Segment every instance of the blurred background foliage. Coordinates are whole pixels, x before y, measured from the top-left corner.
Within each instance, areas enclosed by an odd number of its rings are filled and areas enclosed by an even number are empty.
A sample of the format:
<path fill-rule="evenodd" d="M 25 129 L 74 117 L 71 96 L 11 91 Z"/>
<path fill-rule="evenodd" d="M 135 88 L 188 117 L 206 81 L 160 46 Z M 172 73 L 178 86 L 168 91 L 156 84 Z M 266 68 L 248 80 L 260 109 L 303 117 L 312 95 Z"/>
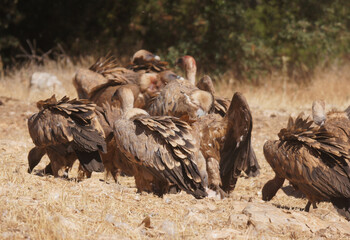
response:
<path fill-rule="evenodd" d="M 237 80 L 258 82 L 259 78 L 274 71 L 281 71 L 296 81 L 305 81 L 311 77 L 316 66 L 326 67 L 335 60 L 345 61 L 349 57 L 350 45 L 350 0 L 344 0 L 226 0 L 181 0 L 151 0 L 147 1 L 137 0 L 103 0 L 99 1 L 89 0 L 62 0 L 58 1 L 36 0 L 1 0 L 0 5 L 0 55 L 5 67 L 34 55 L 56 58 L 63 54 L 71 57 L 106 54 L 108 50 L 127 61 L 134 51 L 143 48 L 154 52 L 173 63 L 177 57 L 186 54 L 194 56 L 201 71 L 215 74 L 232 73 Z M 40 58 L 30 58 L 35 60 L 40 62 Z"/>

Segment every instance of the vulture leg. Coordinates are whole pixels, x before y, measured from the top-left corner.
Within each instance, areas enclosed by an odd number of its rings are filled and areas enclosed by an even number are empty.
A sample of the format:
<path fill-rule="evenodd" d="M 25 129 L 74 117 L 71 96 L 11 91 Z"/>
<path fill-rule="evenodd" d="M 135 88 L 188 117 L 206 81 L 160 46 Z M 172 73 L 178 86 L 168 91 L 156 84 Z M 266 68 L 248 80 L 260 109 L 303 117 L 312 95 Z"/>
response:
<path fill-rule="evenodd" d="M 309 212 L 310 211 L 311 201 L 308 201 L 305 207 L 305 212 Z"/>
<path fill-rule="evenodd" d="M 50 163 L 46 168 L 50 165 L 51 165 L 52 173 L 54 176 L 55 177 L 59 177 L 59 170 L 63 167 L 65 166 L 65 162 L 66 162 L 64 157 L 54 150 L 50 149 L 47 149 L 47 153 L 50 160 Z"/>
<path fill-rule="evenodd" d="M 45 148 L 40 148 L 35 146 L 35 147 L 31 149 L 28 155 L 28 162 L 29 164 L 28 173 L 31 173 L 36 166 L 38 165 L 41 160 L 41 159 L 46 153 L 46 152 Z"/>
<path fill-rule="evenodd" d="M 220 195 L 221 199 L 222 199 L 228 196 L 228 194 L 224 192 L 220 186 L 221 185 L 220 172 L 219 167 L 219 163 L 216 159 L 212 158 L 208 158 L 207 163 L 207 168 L 209 184 L 210 188 L 214 190 L 216 193 Z"/>
<path fill-rule="evenodd" d="M 92 172 L 86 171 L 82 165 L 82 164 L 79 163 L 78 171 L 78 175 L 77 179 L 80 180 L 84 179 L 85 177 L 87 178 L 91 178 Z"/>
<path fill-rule="evenodd" d="M 262 190 L 262 199 L 265 201 L 270 201 L 276 194 L 278 190 L 282 187 L 285 180 L 284 178 L 281 178 L 276 175 L 275 176 L 272 180 L 269 180 L 264 186 Z"/>
<path fill-rule="evenodd" d="M 53 175 L 52 167 L 51 166 L 51 162 L 45 167 L 44 172 L 44 174 L 51 175 Z"/>
<path fill-rule="evenodd" d="M 116 145 L 114 139 L 107 143 L 107 153 L 101 153 L 101 156 L 103 164 L 104 165 L 107 172 L 107 174 L 111 174 L 115 182 L 118 183 L 118 179 L 117 179 L 120 174 L 120 169 L 122 169 L 119 163 L 120 162 L 121 154 Z"/>
<path fill-rule="evenodd" d="M 312 203 L 313 209 L 317 209 L 317 207 L 316 202 L 314 202 Z"/>

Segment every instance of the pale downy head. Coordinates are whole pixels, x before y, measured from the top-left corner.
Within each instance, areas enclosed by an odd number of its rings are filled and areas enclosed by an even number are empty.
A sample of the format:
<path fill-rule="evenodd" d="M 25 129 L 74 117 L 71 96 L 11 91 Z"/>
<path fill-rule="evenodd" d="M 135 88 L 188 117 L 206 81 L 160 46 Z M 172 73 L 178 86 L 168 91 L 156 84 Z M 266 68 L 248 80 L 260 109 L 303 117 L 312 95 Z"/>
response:
<path fill-rule="evenodd" d="M 152 53 L 146 50 L 142 49 L 133 54 L 132 61 L 135 65 L 140 60 L 152 62 L 153 61 L 160 61 L 160 57 L 159 56 Z"/>
<path fill-rule="evenodd" d="M 187 55 L 180 58 L 178 58 L 175 64 L 176 65 L 180 67 L 185 73 L 187 79 L 194 85 L 195 85 L 195 79 L 197 70 L 196 63 L 195 59 L 191 56 Z"/>
<path fill-rule="evenodd" d="M 325 106 L 325 101 L 323 100 L 317 100 L 313 102 L 312 106 L 312 110 L 313 120 L 317 125 L 321 126 L 325 123 L 326 119 Z"/>
<path fill-rule="evenodd" d="M 160 77 L 157 73 L 145 73 L 141 76 L 139 84 L 141 92 L 143 93 L 147 93 L 150 97 L 156 96 L 165 85 Z"/>
<path fill-rule="evenodd" d="M 200 90 L 196 90 L 191 93 L 190 98 L 191 102 L 199 107 L 197 113 L 196 112 L 197 117 L 199 117 L 205 115 L 210 112 L 213 107 L 214 99 L 213 95 L 210 93 L 206 91 Z"/>
<path fill-rule="evenodd" d="M 206 75 L 202 77 L 199 81 L 196 86 L 200 89 L 211 93 L 214 95 L 215 94 L 215 90 L 212 79 L 211 80 L 210 76 Z"/>
<path fill-rule="evenodd" d="M 180 76 L 169 70 L 165 70 L 167 71 L 163 71 L 159 73 L 160 78 L 163 84 L 164 82 L 165 86 L 166 84 L 174 80 L 184 80 L 184 78 Z"/>

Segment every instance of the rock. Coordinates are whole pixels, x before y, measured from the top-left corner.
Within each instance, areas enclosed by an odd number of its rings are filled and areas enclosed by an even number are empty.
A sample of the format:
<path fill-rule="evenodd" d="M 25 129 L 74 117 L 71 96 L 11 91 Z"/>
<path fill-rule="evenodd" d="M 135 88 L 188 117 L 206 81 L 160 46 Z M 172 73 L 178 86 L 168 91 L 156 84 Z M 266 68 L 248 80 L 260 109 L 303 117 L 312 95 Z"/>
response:
<path fill-rule="evenodd" d="M 247 215 L 243 214 L 231 214 L 228 219 L 227 223 L 231 225 L 232 224 L 234 225 L 243 227 L 246 226 L 249 219 L 249 217 Z"/>
<path fill-rule="evenodd" d="M 49 74 L 51 73 L 41 72 L 34 72 L 30 80 L 29 95 L 37 100 L 51 97 L 55 93 L 57 97 L 61 97 L 67 94 L 62 84 L 55 75 Z"/>
<path fill-rule="evenodd" d="M 281 210 L 271 205 L 266 205 L 268 204 L 263 205 L 258 203 L 250 203 L 243 209 L 242 213 L 249 217 L 248 225 L 249 224 L 253 225 L 255 229 L 259 232 L 263 232 L 269 229 L 277 233 L 281 232 L 286 231 L 291 228 L 296 229 L 300 231 L 310 232 L 309 227 L 302 223 L 300 221 L 290 214 L 285 213 Z"/>

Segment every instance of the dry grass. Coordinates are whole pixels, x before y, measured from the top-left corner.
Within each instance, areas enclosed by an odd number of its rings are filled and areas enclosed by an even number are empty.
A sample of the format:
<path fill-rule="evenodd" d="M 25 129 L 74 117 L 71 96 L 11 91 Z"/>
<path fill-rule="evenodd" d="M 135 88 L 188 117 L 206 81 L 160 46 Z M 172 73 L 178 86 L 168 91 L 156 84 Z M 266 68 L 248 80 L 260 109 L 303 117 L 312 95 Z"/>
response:
<path fill-rule="evenodd" d="M 262 147 L 267 139 L 275 138 L 280 128 L 285 126 L 290 113 L 295 114 L 302 110 L 309 113 L 312 100 L 316 98 L 323 98 L 331 105 L 343 108 L 349 105 L 350 83 L 350 71 L 346 67 L 318 73 L 312 85 L 301 88 L 288 83 L 283 91 L 283 78 L 274 76 L 267 80 L 259 87 L 235 84 L 228 85 L 218 84 L 219 92 L 230 98 L 233 91 L 242 91 L 250 104 L 254 119 L 253 145 L 262 168 L 260 177 L 248 179 L 240 178 L 236 188 L 231 197 L 221 200 L 215 198 L 198 200 L 184 193 L 173 195 L 167 195 L 161 198 L 148 194 L 137 194 L 133 179 L 129 177 L 120 177 L 120 184 L 115 184 L 111 180 L 105 181 L 104 174 L 93 174 L 93 178 L 78 182 L 74 181 L 76 167 L 70 175 L 72 181 L 27 173 L 27 153 L 33 145 L 26 127 L 26 119 L 36 110 L 33 98 L 27 100 L 29 78 L 34 71 L 45 71 L 56 75 L 63 83 L 69 95 L 76 96 L 71 81 L 77 68 L 90 65 L 91 61 L 87 60 L 78 65 L 49 62 L 44 66 L 31 66 L 14 72 L 0 81 L 0 99 L 3 103 L 0 107 L 0 184 L 0 239 L 233 239 L 278 238 L 285 239 L 326 238 L 340 239 L 349 237 L 349 223 L 339 216 L 328 202 L 320 204 L 318 209 L 308 213 L 298 210 L 306 205 L 306 199 L 290 197 L 280 190 L 275 198 L 269 203 L 262 203 L 261 198 L 261 189 L 264 183 L 274 175 L 263 156 Z M 243 213 L 244 208 L 252 206 L 271 207 L 280 215 L 284 214 L 301 223 L 306 229 L 301 229 L 294 225 L 275 223 L 269 219 L 263 225 L 253 217 Z M 146 228 L 142 222 L 146 217 L 150 217 L 152 228 Z M 42 169 L 48 161 L 46 157 L 36 169 Z M 16 98 L 10 100 L 3 97 Z"/>

